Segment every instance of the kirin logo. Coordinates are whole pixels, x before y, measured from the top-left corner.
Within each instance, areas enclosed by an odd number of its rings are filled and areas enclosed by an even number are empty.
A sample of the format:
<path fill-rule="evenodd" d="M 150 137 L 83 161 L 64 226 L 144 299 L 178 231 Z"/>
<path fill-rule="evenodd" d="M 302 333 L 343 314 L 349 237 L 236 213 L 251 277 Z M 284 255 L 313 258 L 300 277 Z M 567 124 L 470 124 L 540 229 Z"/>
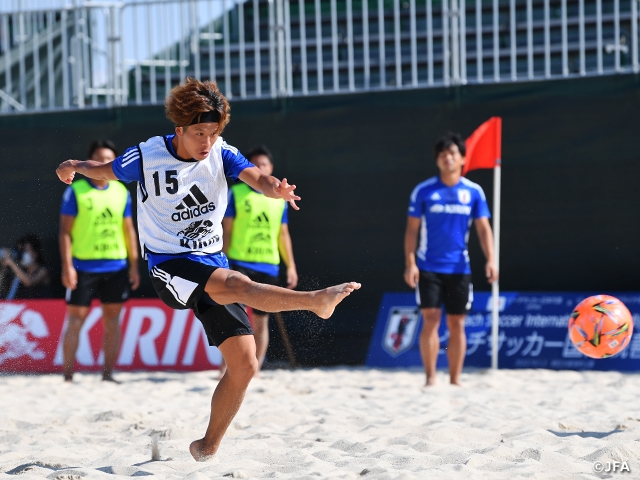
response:
<path fill-rule="evenodd" d="M 25 356 L 35 360 L 42 360 L 46 356 L 45 352 L 39 349 L 39 344 L 37 339 L 46 337 L 50 334 L 45 321 L 40 313 L 26 308 L 26 305 L 9 303 L 0 305 L 0 365 L 7 360 L 14 359 Z"/>
<path fill-rule="evenodd" d="M 414 343 L 420 316 L 420 312 L 417 308 L 405 307 L 392 307 L 388 319 L 383 340 L 383 348 L 391 355 L 395 357 L 409 350 Z"/>

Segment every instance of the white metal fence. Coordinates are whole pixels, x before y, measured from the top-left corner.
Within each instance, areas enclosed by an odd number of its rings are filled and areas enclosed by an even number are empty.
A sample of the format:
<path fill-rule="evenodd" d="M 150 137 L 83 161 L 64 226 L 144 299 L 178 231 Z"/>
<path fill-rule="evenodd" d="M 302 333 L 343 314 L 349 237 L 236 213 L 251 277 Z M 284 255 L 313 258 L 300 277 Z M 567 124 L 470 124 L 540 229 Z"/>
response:
<path fill-rule="evenodd" d="M 155 0 L 130 3 L 88 1 L 79 6 L 47 10 L 0 12 L 0 113 L 140 104 L 162 103 L 169 89 L 189 75 L 203 79 L 215 79 L 228 97 L 243 99 L 359 91 L 444 86 L 472 83 L 525 81 L 578 76 L 639 72 L 638 39 L 638 0 L 246 0 Z"/>

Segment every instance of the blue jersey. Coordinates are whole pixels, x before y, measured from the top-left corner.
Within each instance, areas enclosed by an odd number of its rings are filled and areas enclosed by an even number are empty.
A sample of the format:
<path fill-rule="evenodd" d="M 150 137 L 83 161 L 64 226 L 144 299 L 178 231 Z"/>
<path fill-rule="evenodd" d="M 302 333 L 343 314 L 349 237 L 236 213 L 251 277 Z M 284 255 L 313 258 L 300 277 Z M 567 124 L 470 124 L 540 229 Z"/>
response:
<path fill-rule="evenodd" d="M 156 225 L 141 222 L 140 209 L 141 202 L 145 202 L 146 198 L 154 194 L 157 196 L 162 190 L 153 191 L 155 184 L 145 185 L 145 181 L 141 149 L 142 145 L 127 149 L 123 155 L 114 160 L 112 167 L 114 173 L 117 178 L 125 182 L 138 182 L 140 186 L 138 200 L 138 222 L 142 241 L 142 233 L 152 238 L 158 232 L 157 238 L 163 237 L 167 238 L 172 237 L 173 229 L 167 233 Z M 214 252 L 198 251 L 195 247 L 196 241 L 189 240 L 187 245 L 192 245 L 191 251 L 174 252 L 170 249 L 146 250 L 142 252 L 146 255 L 149 269 L 167 260 L 178 258 L 186 258 L 197 262 L 224 268 L 228 268 L 228 262 L 223 252 Z M 213 158 L 214 153 L 210 153 L 210 161 L 221 162 L 225 177 L 236 180 L 244 169 L 254 167 L 239 151 L 219 138 L 220 146 L 219 157 Z M 205 195 L 196 185 L 194 194 L 193 186 L 188 195 L 184 197 L 176 208 L 160 212 L 173 219 L 169 213 L 175 214 L 175 210 L 181 209 L 180 212 L 192 211 L 198 202 L 202 205 L 200 198 L 208 199 Z M 184 160 L 179 158 L 173 147 L 172 141 L 175 135 L 164 135 L 161 152 L 156 153 L 168 162 L 178 162 L 193 163 L 193 160 Z M 207 189 L 215 191 L 216 186 L 207 184 Z M 225 204 L 220 214 L 220 222 L 226 206 Z M 215 224 L 204 233 L 209 233 L 210 229 L 219 227 Z M 222 188 L 226 189 L 226 183 L 223 178 Z M 226 201 L 226 190 L 223 197 Z M 183 203 L 190 207 L 186 209 Z M 167 188 L 171 188 L 170 182 Z"/>
<path fill-rule="evenodd" d="M 104 273 L 118 271 L 127 267 L 128 263 L 126 259 L 81 260 L 74 257 L 72 259 L 73 265 L 76 270 L 91 273 Z M 76 217 L 78 214 L 78 209 L 77 200 L 73 189 L 70 185 L 64 192 L 60 212 L 61 214 Z M 130 218 L 132 215 L 132 203 L 130 194 L 127 191 L 127 198 L 123 218 Z M 88 183 L 94 188 L 101 190 L 110 188 L 108 184 L 104 187 L 100 188 L 94 185 L 91 180 L 87 178 Z"/>
<path fill-rule="evenodd" d="M 231 264 L 250 269 L 262 273 L 273 276 L 278 276 L 279 272 L 279 265 L 275 265 L 266 263 L 237 261 L 238 260 L 231 260 Z M 224 217 L 235 218 L 236 214 L 235 201 L 232 188 L 228 190 L 228 203 Z M 288 224 L 288 203 L 285 202 L 281 222 L 281 224 Z"/>
<path fill-rule="evenodd" d="M 463 177 L 457 185 L 450 187 L 444 184 L 439 177 L 433 177 L 417 185 L 411 194 L 408 215 L 421 219 L 420 240 L 417 252 L 417 265 L 419 270 L 447 274 L 471 274 L 467 246 L 470 227 L 473 220 L 478 218 L 491 217 L 483 190 L 480 186 Z"/>

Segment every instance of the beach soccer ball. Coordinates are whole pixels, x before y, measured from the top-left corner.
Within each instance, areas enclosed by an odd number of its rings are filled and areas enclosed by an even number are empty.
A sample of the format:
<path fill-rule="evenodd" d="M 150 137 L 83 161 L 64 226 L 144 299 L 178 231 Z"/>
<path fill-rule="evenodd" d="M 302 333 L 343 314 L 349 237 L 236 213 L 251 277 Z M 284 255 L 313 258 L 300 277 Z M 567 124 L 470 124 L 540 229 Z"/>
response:
<path fill-rule="evenodd" d="M 570 339 L 577 349 L 586 356 L 597 359 L 610 357 L 617 354 L 626 348 L 630 342 L 633 331 L 633 319 L 631 314 L 624 304 L 615 297 L 604 295 L 598 295 L 587 298 L 577 305 L 571 315 L 568 326 Z"/>

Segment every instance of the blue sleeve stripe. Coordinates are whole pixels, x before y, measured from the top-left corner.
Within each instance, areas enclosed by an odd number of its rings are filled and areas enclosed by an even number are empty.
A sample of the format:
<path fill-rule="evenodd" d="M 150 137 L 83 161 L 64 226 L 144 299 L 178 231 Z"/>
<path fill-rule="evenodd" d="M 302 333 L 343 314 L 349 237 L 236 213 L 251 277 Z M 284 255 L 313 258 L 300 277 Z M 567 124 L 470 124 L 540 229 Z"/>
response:
<path fill-rule="evenodd" d="M 227 141 L 223 141 L 221 147 L 222 149 L 227 150 L 231 152 L 235 155 L 238 155 L 239 152 L 237 148 L 230 145 L 225 142 Z"/>
<path fill-rule="evenodd" d="M 425 187 L 430 185 L 436 182 L 437 178 L 431 178 L 417 185 L 414 189 L 411 194 L 411 202 L 415 202 L 420 191 L 421 190 Z"/>
<path fill-rule="evenodd" d="M 123 168 L 132 163 L 140 158 L 137 147 L 135 147 L 126 152 L 123 156 L 122 163 L 121 165 Z"/>

